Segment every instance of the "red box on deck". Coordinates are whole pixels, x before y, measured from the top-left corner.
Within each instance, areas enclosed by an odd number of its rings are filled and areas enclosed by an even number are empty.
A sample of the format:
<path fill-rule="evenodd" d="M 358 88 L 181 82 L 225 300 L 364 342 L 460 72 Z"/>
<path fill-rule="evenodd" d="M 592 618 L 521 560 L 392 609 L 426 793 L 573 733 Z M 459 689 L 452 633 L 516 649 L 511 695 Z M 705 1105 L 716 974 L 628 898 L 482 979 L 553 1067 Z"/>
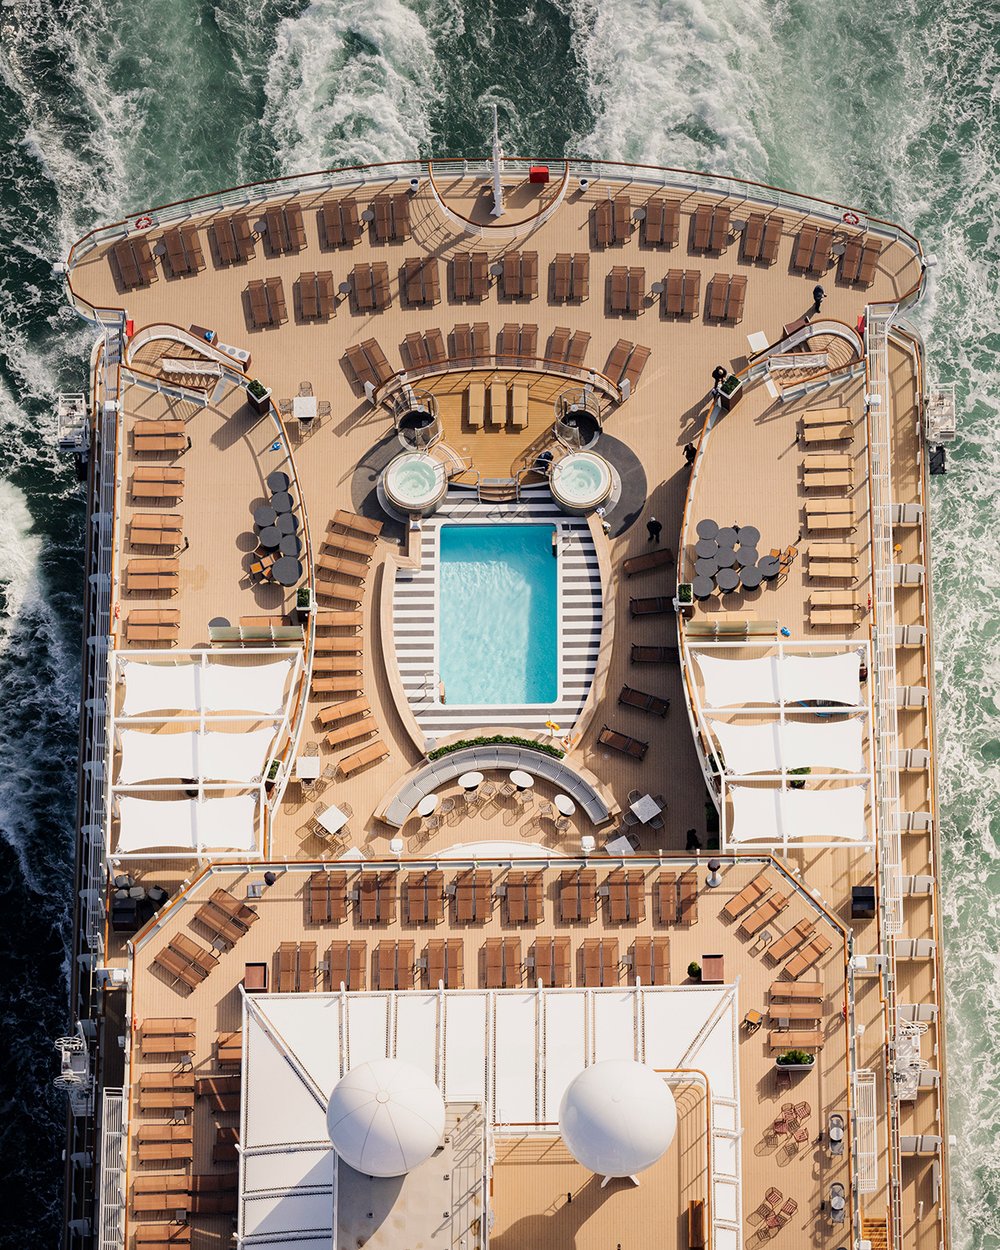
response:
<path fill-rule="evenodd" d="M 550 177 L 548 166 L 540 165 L 535 166 L 531 166 L 529 172 L 529 183 L 538 184 L 544 184 L 548 182 Z"/>

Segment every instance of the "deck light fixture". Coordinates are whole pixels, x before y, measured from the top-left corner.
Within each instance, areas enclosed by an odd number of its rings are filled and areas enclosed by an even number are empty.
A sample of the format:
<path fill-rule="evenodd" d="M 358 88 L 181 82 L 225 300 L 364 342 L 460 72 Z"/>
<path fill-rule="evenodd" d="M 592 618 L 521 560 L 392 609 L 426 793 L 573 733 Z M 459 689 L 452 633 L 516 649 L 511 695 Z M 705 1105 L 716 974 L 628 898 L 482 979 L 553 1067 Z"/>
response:
<path fill-rule="evenodd" d="M 706 882 L 707 886 L 713 888 L 719 886 L 722 880 L 719 871 L 721 867 L 721 861 L 717 858 L 711 858 L 708 862 L 709 875 Z"/>

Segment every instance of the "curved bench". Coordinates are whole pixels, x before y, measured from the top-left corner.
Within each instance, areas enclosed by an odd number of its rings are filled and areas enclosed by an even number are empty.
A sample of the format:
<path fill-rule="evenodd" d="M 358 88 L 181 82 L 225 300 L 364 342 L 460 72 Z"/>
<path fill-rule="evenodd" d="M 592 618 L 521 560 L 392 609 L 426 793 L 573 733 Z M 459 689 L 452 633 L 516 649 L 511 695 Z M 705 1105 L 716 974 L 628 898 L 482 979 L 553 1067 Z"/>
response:
<path fill-rule="evenodd" d="M 523 769 L 538 777 L 551 782 L 572 798 L 596 826 L 611 819 L 612 811 L 596 785 L 567 763 L 546 753 L 510 744 L 493 744 L 471 747 L 453 752 L 427 764 L 405 780 L 397 792 L 384 803 L 375 814 L 377 818 L 398 829 L 407 821 L 420 800 L 466 772 L 474 769 L 484 771 Z"/>

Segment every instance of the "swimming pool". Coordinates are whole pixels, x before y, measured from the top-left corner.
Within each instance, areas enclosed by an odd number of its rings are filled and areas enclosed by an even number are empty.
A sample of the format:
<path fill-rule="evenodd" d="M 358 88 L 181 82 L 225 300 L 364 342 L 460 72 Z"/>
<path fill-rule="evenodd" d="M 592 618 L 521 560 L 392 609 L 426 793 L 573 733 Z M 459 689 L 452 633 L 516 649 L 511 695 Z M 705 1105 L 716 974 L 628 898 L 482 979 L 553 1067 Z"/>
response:
<path fill-rule="evenodd" d="M 558 563 L 553 554 L 552 525 L 526 524 L 446 524 L 440 528 L 438 627 L 439 670 L 448 705 L 506 705 L 552 703 L 558 698 Z"/>

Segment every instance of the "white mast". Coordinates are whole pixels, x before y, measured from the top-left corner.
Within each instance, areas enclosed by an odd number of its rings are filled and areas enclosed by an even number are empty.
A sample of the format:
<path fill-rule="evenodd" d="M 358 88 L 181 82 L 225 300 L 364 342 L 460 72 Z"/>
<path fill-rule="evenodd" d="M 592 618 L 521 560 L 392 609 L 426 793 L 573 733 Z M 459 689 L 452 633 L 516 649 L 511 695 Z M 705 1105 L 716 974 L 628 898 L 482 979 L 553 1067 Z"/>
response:
<path fill-rule="evenodd" d="M 490 214 L 495 217 L 500 217 L 504 212 L 502 183 L 501 179 L 503 155 L 499 137 L 497 106 L 492 104 L 493 120 L 492 173 L 494 204 Z"/>

